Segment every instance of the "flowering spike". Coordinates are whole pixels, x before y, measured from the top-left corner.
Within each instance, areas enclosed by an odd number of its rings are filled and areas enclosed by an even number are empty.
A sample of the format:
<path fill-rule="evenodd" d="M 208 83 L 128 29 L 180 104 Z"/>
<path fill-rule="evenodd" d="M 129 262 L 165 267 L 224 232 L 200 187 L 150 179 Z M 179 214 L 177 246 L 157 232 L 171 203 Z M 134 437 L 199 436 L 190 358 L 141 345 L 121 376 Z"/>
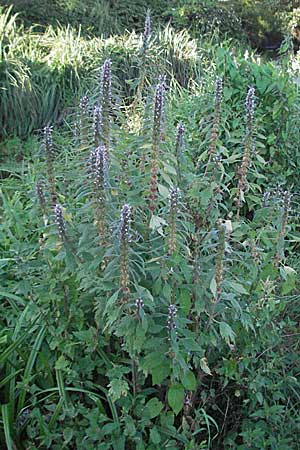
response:
<path fill-rule="evenodd" d="M 255 89 L 252 87 L 250 87 L 247 93 L 245 104 L 246 116 L 246 128 L 245 137 L 244 152 L 240 168 L 238 173 L 239 177 L 237 191 L 236 203 L 237 205 L 237 216 L 238 218 L 242 204 L 244 193 L 248 189 L 247 182 L 247 175 L 251 164 L 251 160 L 253 148 L 253 141 L 255 102 Z"/>
<path fill-rule="evenodd" d="M 177 326 L 176 327 L 177 311 L 177 307 L 173 304 L 172 304 L 168 306 L 168 310 L 167 325 L 166 325 L 168 332 L 169 337 L 168 338 L 170 341 L 172 331 L 175 331 L 175 335 L 177 335 L 177 330 L 176 332 Z"/>
<path fill-rule="evenodd" d="M 43 131 L 44 137 L 44 148 L 46 159 L 46 170 L 48 182 L 49 187 L 52 201 L 53 204 L 55 204 L 57 195 L 56 196 L 56 191 L 54 171 L 53 165 L 54 157 L 53 140 L 52 136 L 53 128 L 54 127 L 46 126 Z"/>
<path fill-rule="evenodd" d="M 44 213 L 46 209 L 46 202 L 43 189 L 43 185 L 41 181 L 42 180 L 38 180 L 36 184 L 36 192 L 40 207 Z"/>
<path fill-rule="evenodd" d="M 275 257 L 275 261 L 276 263 L 280 260 L 284 258 L 284 238 L 285 238 L 289 215 L 291 199 L 291 195 L 289 191 L 285 191 L 283 195 L 281 214 L 280 221 L 280 226 L 276 241 L 277 245 L 277 252 Z"/>
<path fill-rule="evenodd" d="M 43 131 L 44 135 L 44 146 L 47 157 L 52 159 L 54 155 L 53 148 L 53 140 L 52 135 L 53 131 L 53 127 L 49 126 L 45 126 Z"/>
<path fill-rule="evenodd" d="M 181 185 L 182 177 L 181 171 L 182 155 L 183 141 L 183 137 L 185 130 L 185 129 L 182 123 L 178 123 L 177 128 L 175 144 L 175 148 L 177 164 L 177 179 L 179 187 Z"/>
<path fill-rule="evenodd" d="M 77 128 L 77 133 L 79 137 L 80 144 L 85 144 L 85 146 L 88 142 L 89 119 L 89 99 L 87 95 L 85 95 L 81 97 L 79 104 L 79 122 Z"/>
<path fill-rule="evenodd" d="M 246 123 L 248 132 L 252 132 L 253 123 L 255 108 L 255 91 L 254 87 L 250 87 L 247 93 L 245 104 L 246 114 Z"/>
<path fill-rule="evenodd" d="M 221 77 L 217 77 L 215 83 L 215 93 L 214 114 L 213 121 L 210 139 L 210 143 L 208 151 L 208 161 L 204 175 L 206 175 L 208 171 L 210 163 L 216 152 L 217 143 L 221 113 L 221 107 L 223 91 L 223 82 Z"/>
<path fill-rule="evenodd" d="M 123 296 L 123 301 L 126 302 L 128 298 L 130 292 L 129 287 L 129 250 L 129 230 L 131 219 L 131 208 L 127 203 L 122 208 L 120 218 L 120 253 L 120 286 Z"/>
<path fill-rule="evenodd" d="M 219 231 L 218 238 L 219 236 L 218 242 L 217 253 L 216 257 L 215 270 L 216 293 L 216 295 L 214 299 L 214 301 L 219 301 L 222 292 L 222 288 L 224 269 L 224 264 L 225 250 L 226 238 L 225 227 L 220 221 L 217 226 L 218 226 L 218 233 Z"/>
<path fill-rule="evenodd" d="M 177 188 L 173 187 L 170 189 L 169 200 L 170 204 L 169 223 L 169 233 L 168 250 L 170 255 L 174 254 L 176 251 L 177 244 L 176 235 L 176 226 L 178 207 L 178 202 L 179 192 Z"/>
<path fill-rule="evenodd" d="M 143 54 L 145 54 L 148 48 L 151 35 L 151 20 L 150 11 L 148 10 L 145 17 L 144 29 L 143 38 Z"/>
<path fill-rule="evenodd" d="M 151 167 L 150 193 L 149 200 L 150 204 L 149 208 L 154 213 L 157 196 L 157 180 L 158 168 L 159 146 L 160 145 L 162 132 L 164 115 L 165 93 L 165 86 L 164 82 L 160 82 L 156 87 L 155 94 L 154 106 L 153 127 L 152 144 Z"/>
<path fill-rule="evenodd" d="M 99 233 L 102 238 L 106 235 L 107 228 L 106 223 L 106 193 L 108 172 L 107 149 L 102 145 L 91 151 L 89 161 L 89 178 L 91 178 L 93 182 L 94 187 L 94 191 L 93 193 L 95 201 L 95 220 Z M 103 245 L 103 239 L 102 242 Z"/>
<path fill-rule="evenodd" d="M 55 220 L 58 230 L 58 234 L 61 239 L 64 240 L 66 236 L 66 229 L 65 222 L 63 217 L 62 208 L 60 204 L 56 204 L 54 208 Z"/>
<path fill-rule="evenodd" d="M 95 106 L 94 110 L 93 119 L 94 143 L 97 148 L 100 144 L 101 143 L 102 129 L 103 122 L 102 121 L 102 108 L 98 106 Z"/>
<path fill-rule="evenodd" d="M 111 101 L 112 100 L 111 85 L 112 80 L 111 73 L 111 59 L 106 59 L 103 64 L 101 70 L 100 82 L 101 88 L 101 102 L 102 124 L 102 139 L 103 143 L 106 147 L 109 153 L 110 141 L 110 119 L 112 106 Z"/>
<path fill-rule="evenodd" d="M 165 84 L 164 80 L 160 80 L 156 87 L 155 94 L 154 110 L 153 125 L 153 145 L 157 146 L 160 144 L 164 118 L 165 96 Z"/>
<path fill-rule="evenodd" d="M 93 155 L 94 161 L 93 168 L 94 182 L 96 189 L 104 190 L 107 184 L 107 152 L 105 147 L 104 146 L 100 146 L 94 151 Z"/>

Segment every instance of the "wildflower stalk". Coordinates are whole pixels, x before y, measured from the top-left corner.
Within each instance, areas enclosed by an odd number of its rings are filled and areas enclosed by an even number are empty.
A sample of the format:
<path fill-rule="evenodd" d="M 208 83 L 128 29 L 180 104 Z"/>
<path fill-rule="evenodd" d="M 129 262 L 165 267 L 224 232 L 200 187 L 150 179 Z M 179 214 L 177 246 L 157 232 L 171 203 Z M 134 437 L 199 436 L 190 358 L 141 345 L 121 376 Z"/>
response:
<path fill-rule="evenodd" d="M 78 128 L 80 145 L 84 147 L 88 145 L 89 137 L 88 138 L 89 126 L 89 101 L 88 97 L 85 95 L 80 99 L 79 108 L 79 126 Z"/>
<path fill-rule="evenodd" d="M 121 212 L 120 231 L 119 240 L 120 238 L 120 287 L 122 294 L 122 301 L 127 303 L 130 291 L 129 285 L 130 283 L 129 274 L 129 230 L 131 219 L 131 207 L 126 203 L 122 208 Z"/>
<path fill-rule="evenodd" d="M 94 192 L 94 196 L 96 204 L 95 213 L 95 219 L 98 231 L 102 239 L 105 238 L 106 233 L 107 229 L 106 218 L 106 199 L 107 177 L 107 152 L 106 148 L 102 145 L 97 148 L 91 152 L 90 158 L 92 167 L 91 170 L 91 175 L 93 179 Z"/>
<path fill-rule="evenodd" d="M 151 159 L 151 172 L 150 189 L 149 204 L 149 208 L 152 213 L 155 211 L 157 198 L 158 170 L 158 163 L 162 129 L 163 125 L 164 114 L 165 92 L 165 86 L 163 81 L 157 84 L 155 92 L 154 112 L 153 121 L 152 148 Z"/>
<path fill-rule="evenodd" d="M 37 180 L 36 187 L 36 193 L 39 205 L 41 210 L 43 214 L 43 219 L 45 226 L 47 223 L 47 212 L 46 201 L 43 188 L 43 184 L 42 184 L 41 180 Z"/>
<path fill-rule="evenodd" d="M 221 107 L 223 91 L 223 82 L 221 78 L 217 76 L 215 84 L 215 93 L 214 114 L 212 128 L 209 147 L 208 152 L 208 160 L 204 175 L 205 177 L 209 169 L 210 163 L 216 152 L 216 148 L 218 136 L 220 119 L 221 115 Z"/>
<path fill-rule="evenodd" d="M 55 205 L 57 197 L 55 180 L 53 163 L 54 159 L 54 154 L 52 134 L 52 127 L 46 126 L 44 129 L 44 148 L 46 159 L 46 171 L 49 188 L 50 191 L 51 201 Z"/>
<path fill-rule="evenodd" d="M 246 114 L 246 131 L 245 136 L 244 151 L 242 160 L 238 175 L 238 181 L 236 201 L 237 209 L 237 218 L 239 218 L 241 208 L 244 197 L 244 193 L 247 189 L 247 175 L 251 164 L 251 160 L 253 147 L 254 121 L 255 101 L 254 97 L 255 93 L 255 89 L 251 86 L 248 91 L 245 104 Z"/>
<path fill-rule="evenodd" d="M 101 90 L 101 110 L 102 118 L 101 143 L 105 146 L 107 151 L 107 155 L 109 156 L 111 136 L 111 118 L 112 104 L 111 81 L 112 81 L 111 74 L 111 59 L 104 60 L 101 70 L 100 84 Z"/>
<path fill-rule="evenodd" d="M 177 308 L 174 304 L 170 304 L 168 307 L 167 325 L 166 326 L 168 333 L 168 340 L 171 341 L 172 337 L 172 335 L 175 335 L 176 340 L 177 338 L 177 333 L 176 329 L 177 329 L 176 323 L 177 315 Z"/>
<path fill-rule="evenodd" d="M 286 233 L 287 226 L 289 217 L 289 213 L 291 200 L 291 195 L 289 191 L 285 191 L 284 193 L 282 211 L 281 213 L 279 231 L 276 240 L 276 242 L 277 250 L 275 258 L 275 262 L 277 262 L 284 258 L 284 240 Z"/>
<path fill-rule="evenodd" d="M 178 201 L 178 189 L 174 187 L 170 189 L 170 199 L 169 222 L 169 228 L 168 247 L 168 251 L 169 255 L 173 255 L 176 251 L 177 247 L 177 241 L 176 237 L 177 225 Z"/>
<path fill-rule="evenodd" d="M 98 148 L 99 147 L 101 143 L 102 129 L 102 111 L 101 107 L 97 106 L 94 107 L 93 120 L 93 124 L 94 140 L 94 144 L 95 148 Z"/>
<path fill-rule="evenodd" d="M 225 230 L 225 226 L 221 223 L 219 221 L 218 226 L 218 237 L 219 235 L 217 252 L 215 266 L 215 274 L 216 292 L 215 296 L 213 300 L 214 302 L 218 302 L 220 298 L 222 291 L 222 287 L 224 271 L 225 244 L 226 240 Z"/>
<path fill-rule="evenodd" d="M 182 178 L 182 158 L 183 140 L 184 130 L 185 132 L 184 126 L 180 122 L 177 126 L 176 140 L 175 143 L 175 149 L 177 164 L 177 183 L 181 188 Z"/>
<path fill-rule="evenodd" d="M 57 203 L 54 207 L 55 221 L 55 225 L 56 223 L 59 238 L 64 242 L 64 240 L 65 242 L 67 237 L 66 232 L 66 227 L 64 219 L 61 205 Z"/>

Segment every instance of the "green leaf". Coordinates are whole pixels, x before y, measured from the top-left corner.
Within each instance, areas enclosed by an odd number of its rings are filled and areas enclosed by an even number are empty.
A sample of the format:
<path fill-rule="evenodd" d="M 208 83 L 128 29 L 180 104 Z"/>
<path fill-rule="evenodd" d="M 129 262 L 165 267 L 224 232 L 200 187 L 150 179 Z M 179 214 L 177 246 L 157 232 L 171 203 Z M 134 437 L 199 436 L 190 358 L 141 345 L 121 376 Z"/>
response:
<path fill-rule="evenodd" d="M 121 398 L 123 396 L 127 396 L 129 389 L 128 383 L 124 380 L 120 379 L 113 379 L 109 384 L 109 389 L 108 393 L 112 400 L 114 402 Z"/>
<path fill-rule="evenodd" d="M 164 186 L 160 184 L 158 184 L 158 190 L 161 196 L 165 199 L 167 199 L 169 196 L 169 189 Z"/>
<path fill-rule="evenodd" d="M 151 230 L 156 231 L 164 237 L 163 226 L 167 225 L 167 222 L 162 218 L 158 216 L 154 215 L 152 215 L 149 226 Z"/>
<path fill-rule="evenodd" d="M 293 275 L 288 275 L 286 281 L 285 280 L 281 287 L 281 293 L 282 295 L 286 295 L 290 292 L 295 288 L 296 281 L 296 277 L 294 273 Z"/>
<path fill-rule="evenodd" d="M 220 330 L 220 333 L 222 337 L 226 342 L 228 344 L 233 343 L 234 345 L 235 341 L 235 334 L 232 329 L 228 324 L 224 322 L 220 322 L 219 326 Z"/>
<path fill-rule="evenodd" d="M 213 277 L 210 283 L 210 289 L 214 297 L 216 297 L 217 291 L 217 287 L 215 277 Z"/>
<path fill-rule="evenodd" d="M 181 381 L 185 389 L 192 391 L 194 391 L 195 390 L 197 386 L 197 382 L 194 373 L 191 371 L 187 371 L 189 372 L 184 373 L 181 378 Z"/>
<path fill-rule="evenodd" d="M 161 437 L 156 427 L 153 427 L 150 431 L 150 440 L 155 444 L 159 444 L 161 441 Z"/>
<path fill-rule="evenodd" d="M 170 375 L 171 371 L 169 364 L 162 364 L 164 365 L 159 365 L 153 368 L 151 372 L 153 385 L 154 384 L 160 384 Z"/>
<path fill-rule="evenodd" d="M 161 402 L 156 398 L 151 398 L 147 403 L 144 410 L 144 416 L 150 419 L 152 419 L 158 416 L 162 410 L 163 408 L 163 403 Z"/>
<path fill-rule="evenodd" d="M 229 284 L 228 282 L 229 287 L 230 287 L 235 291 L 241 294 L 249 295 L 248 294 L 248 293 L 244 287 L 240 284 L 236 282 L 232 281 Z"/>
<path fill-rule="evenodd" d="M 172 409 L 176 415 L 180 412 L 183 407 L 184 397 L 184 388 L 181 383 L 176 383 L 171 386 L 168 392 L 168 401 L 169 405 Z"/>

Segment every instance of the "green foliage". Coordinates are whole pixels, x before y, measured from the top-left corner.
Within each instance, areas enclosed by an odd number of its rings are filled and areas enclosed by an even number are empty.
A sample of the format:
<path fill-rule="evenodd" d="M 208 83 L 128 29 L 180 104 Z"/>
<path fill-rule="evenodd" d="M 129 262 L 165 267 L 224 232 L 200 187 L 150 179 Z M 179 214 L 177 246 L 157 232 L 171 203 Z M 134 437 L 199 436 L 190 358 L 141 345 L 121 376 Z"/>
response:
<path fill-rule="evenodd" d="M 1 13 L 0 31 L 1 59 L 0 74 L 1 88 L 0 111 L 0 136 L 15 135 L 25 137 L 33 131 L 41 128 L 44 124 L 57 121 L 62 124 L 66 114 L 65 110 L 66 104 L 70 106 L 94 84 L 96 73 L 99 63 L 109 56 L 113 57 L 117 66 L 116 72 L 121 96 L 132 97 L 135 88 L 134 84 L 138 73 L 138 55 L 142 46 L 141 36 L 134 33 L 112 37 L 106 40 L 98 38 L 84 39 L 80 32 L 70 28 L 48 27 L 44 33 L 39 33 L 33 28 L 25 30 L 23 26 L 18 26 L 15 17 L 9 9 Z M 152 41 L 147 56 L 146 67 L 155 66 L 155 72 L 146 70 L 147 83 L 157 77 L 159 72 L 167 72 L 185 87 L 197 71 L 198 54 L 196 42 L 191 40 L 187 32 L 183 31 L 176 33 L 168 26 L 164 31 L 159 32 L 156 39 Z"/>
<path fill-rule="evenodd" d="M 280 44 L 284 34 L 288 28 L 287 23 L 296 13 L 299 2 L 291 2 L 287 0 L 211 0 L 207 1 L 189 0 L 179 0 L 170 9 L 166 14 L 171 19 L 174 26 L 189 28 L 193 35 L 200 36 L 204 33 L 210 33 L 217 28 L 223 36 L 225 34 L 244 41 L 247 36 L 254 47 L 262 48 Z"/>
<path fill-rule="evenodd" d="M 44 138 L 33 137 L 24 144 L 18 137 L 2 143 L 1 188 L 0 261 L 1 296 L 0 331 L 1 404 L 0 447 L 28 449 L 96 448 L 100 450 L 211 449 L 296 449 L 299 441 L 299 305 L 298 258 L 299 244 L 298 87 L 284 57 L 279 65 L 262 62 L 258 57 L 239 48 L 232 49 L 232 41 L 218 42 L 214 36 L 197 44 L 185 31 L 176 34 L 170 27 L 151 36 L 147 47 L 136 33 L 105 40 L 85 40 L 70 29 L 48 30 L 34 46 L 35 30 L 22 33 L 8 14 L 2 27 L 3 59 L 6 65 L 9 54 L 22 61 L 19 42 L 29 41 L 39 61 L 47 61 L 65 95 L 64 100 L 77 98 L 83 85 L 85 96 L 65 114 L 63 126 L 51 128 L 45 115 Z M 25 122 L 15 103 L 11 103 L 16 128 Z M 31 89 L 23 99 L 30 102 Z M 216 75 L 217 95 L 213 95 Z"/>
<path fill-rule="evenodd" d="M 89 33 L 100 36 L 106 36 L 117 33 L 121 33 L 128 29 L 142 29 L 146 10 L 150 8 L 154 17 L 159 17 L 169 2 L 166 0 L 151 0 L 147 2 L 143 0 L 87 0 L 83 1 L 79 0 L 39 0 L 38 2 L 34 0 L 1 0 L 0 5 L 5 6 L 12 5 L 19 16 L 25 22 L 26 26 L 37 25 L 48 25 L 57 26 L 57 24 L 64 25 L 70 25 L 77 28 L 80 24 L 85 34 Z"/>

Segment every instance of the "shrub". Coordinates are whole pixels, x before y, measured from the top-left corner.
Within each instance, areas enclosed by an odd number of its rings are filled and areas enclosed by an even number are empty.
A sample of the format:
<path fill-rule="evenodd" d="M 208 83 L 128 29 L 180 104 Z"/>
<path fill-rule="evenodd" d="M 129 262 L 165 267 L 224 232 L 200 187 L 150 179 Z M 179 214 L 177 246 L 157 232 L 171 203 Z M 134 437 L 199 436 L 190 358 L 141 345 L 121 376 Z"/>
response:
<path fill-rule="evenodd" d="M 254 88 L 249 90 L 242 69 L 235 74 L 240 89 L 228 87 L 225 78 L 223 92 L 218 79 L 215 102 L 206 92 L 212 91 L 211 82 L 192 87 L 195 96 L 184 102 L 187 90 L 171 88 L 167 78 L 160 76 L 155 89 L 142 90 L 140 103 L 121 108 L 115 91 L 114 62 L 105 60 L 102 72 L 102 97 L 81 99 L 77 125 L 71 117 L 67 117 L 68 129 L 55 131 L 46 128 L 44 141 L 37 158 L 4 182 L 1 197 L 7 220 L 1 224 L 3 314 L 0 344 L 7 346 L 0 358 L 3 373 L 2 440 L 9 448 L 60 448 L 139 449 L 276 448 L 277 444 L 291 448 L 298 442 L 298 394 L 297 317 L 293 312 L 299 298 L 293 251 L 299 240 L 293 215 L 298 197 L 263 186 L 265 162 L 254 150 L 256 136 L 259 144 L 261 87 L 250 78 Z M 107 128 L 98 130 L 96 149 L 92 112 L 95 106 L 100 107 L 109 131 L 109 153 L 107 149 Z M 225 59 L 221 47 L 217 52 L 217 68 L 223 67 Z M 181 114 L 186 113 L 187 123 L 175 130 Z M 140 117 L 134 128 L 126 117 L 133 114 Z M 206 117 L 206 134 L 198 120 L 204 113 Z M 206 108 L 188 114 L 190 106 L 201 108 L 209 98 Z M 246 178 L 244 160 L 251 149 Z M 193 138 L 200 132 L 203 147 Z M 228 147 L 219 143 L 227 136 Z M 229 73 L 237 69 L 227 63 Z M 233 108 L 229 114 L 228 94 Z M 245 62 L 249 73 L 252 63 Z"/>

